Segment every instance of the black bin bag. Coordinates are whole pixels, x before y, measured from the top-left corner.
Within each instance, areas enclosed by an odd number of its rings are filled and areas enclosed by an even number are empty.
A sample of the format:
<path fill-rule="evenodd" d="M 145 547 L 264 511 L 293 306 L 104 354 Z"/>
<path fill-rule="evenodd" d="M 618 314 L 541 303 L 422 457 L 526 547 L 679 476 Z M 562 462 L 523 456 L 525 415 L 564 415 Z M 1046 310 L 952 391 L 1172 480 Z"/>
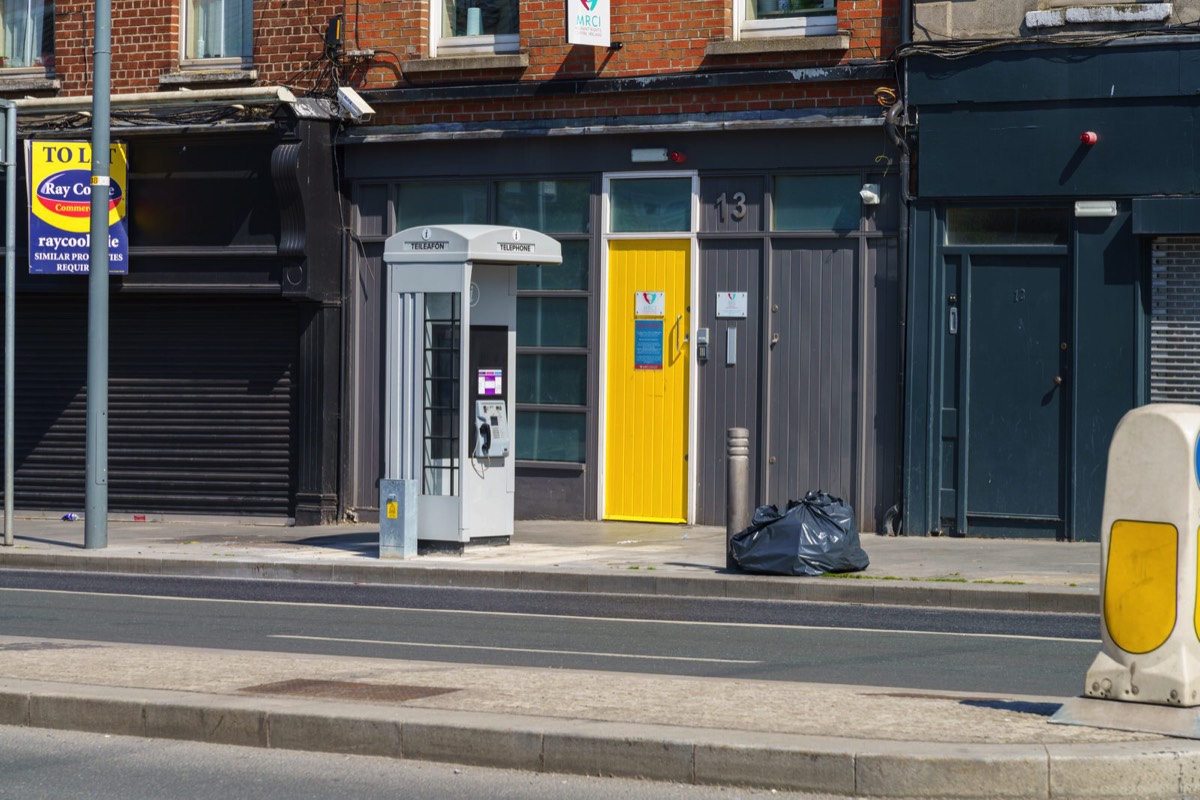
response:
<path fill-rule="evenodd" d="M 818 576 L 828 572 L 838 573 L 864 570 L 869 564 L 869 558 L 860 545 L 859 534 L 852 507 L 841 499 L 822 492 L 809 492 L 801 501 L 790 500 L 782 513 L 773 505 L 760 506 L 755 510 L 750 526 L 732 536 L 729 544 L 730 554 L 735 564 L 744 571 L 757 573 Z"/>

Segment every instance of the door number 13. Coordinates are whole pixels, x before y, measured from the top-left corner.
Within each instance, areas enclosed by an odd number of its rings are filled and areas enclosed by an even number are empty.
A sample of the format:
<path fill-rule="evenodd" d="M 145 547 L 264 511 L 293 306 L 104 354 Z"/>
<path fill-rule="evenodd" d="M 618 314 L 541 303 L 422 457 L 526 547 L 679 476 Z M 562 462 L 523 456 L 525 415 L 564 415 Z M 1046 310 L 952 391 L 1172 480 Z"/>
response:
<path fill-rule="evenodd" d="M 748 211 L 745 193 L 737 192 L 732 195 L 732 205 L 726 193 L 721 193 L 716 200 L 716 204 L 719 214 L 719 221 L 724 223 L 732 219 L 739 222 L 745 219 Z"/>

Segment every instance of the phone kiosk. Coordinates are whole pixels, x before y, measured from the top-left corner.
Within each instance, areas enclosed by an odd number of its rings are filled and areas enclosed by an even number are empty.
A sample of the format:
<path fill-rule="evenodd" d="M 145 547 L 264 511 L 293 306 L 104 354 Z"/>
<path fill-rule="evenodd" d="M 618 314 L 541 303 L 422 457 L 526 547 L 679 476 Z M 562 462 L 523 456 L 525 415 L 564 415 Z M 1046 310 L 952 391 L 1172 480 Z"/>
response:
<path fill-rule="evenodd" d="M 507 543 L 513 533 L 515 473 L 511 423 L 515 396 L 517 266 L 562 264 L 560 243 L 543 234 L 522 228 L 476 225 L 414 227 L 391 236 L 385 244 L 386 296 L 386 342 L 384 350 L 384 476 L 380 483 L 380 558 L 415 556 L 418 540 L 457 549 L 473 542 Z"/>

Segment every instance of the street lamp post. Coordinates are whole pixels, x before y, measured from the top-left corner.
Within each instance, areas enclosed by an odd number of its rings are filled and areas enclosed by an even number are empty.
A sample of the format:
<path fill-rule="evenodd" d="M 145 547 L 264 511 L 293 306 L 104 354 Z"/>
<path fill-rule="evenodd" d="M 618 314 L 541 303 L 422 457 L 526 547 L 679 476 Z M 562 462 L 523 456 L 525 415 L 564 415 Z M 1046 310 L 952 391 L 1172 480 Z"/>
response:
<path fill-rule="evenodd" d="M 13 102 L 5 101 L 3 105 L 5 113 L 5 137 L 3 159 L 6 186 L 5 195 L 5 282 L 4 411 L 4 546 L 14 546 L 13 514 L 14 499 L 15 449 L 14 445 L 15 427 L 15 240 L 16 172 L 16 143 L 17 109 Z"/>
<path fill-rule="evenodd" d="M 111 41 L 111 15 L 110 0 L 96 0 L 92 122 L 93 120 L 88 293 L 88 336 L 85 517 L 84 547 L 90 549 L 106 548 L 107 544 L 108 487 L 107 482 L 108 444 L 109 240 L 110 156 L 109 152 Z"/>

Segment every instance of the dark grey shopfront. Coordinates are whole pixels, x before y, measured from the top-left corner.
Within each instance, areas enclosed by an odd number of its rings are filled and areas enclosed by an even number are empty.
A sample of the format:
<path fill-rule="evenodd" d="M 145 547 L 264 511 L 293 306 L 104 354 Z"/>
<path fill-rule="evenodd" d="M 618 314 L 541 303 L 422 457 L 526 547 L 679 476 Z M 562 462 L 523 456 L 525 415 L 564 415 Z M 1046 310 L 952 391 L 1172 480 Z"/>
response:
<path fill-rule="evenodd" d="M 410 225 L 445 223 L 513 224 L 542 230 L 562 242 L 564 267 L 523 269 L 517 281 L 518 310 L 515 436 L 517 457 L 516 505 L 518 518 L 606 518 L 605 434 L 614 427 L 614 378 L 622 362 L 607 344 L 610 327 L 626 299 L 608 295 L 617 242 L 622 254 L 656 242 L 689 243 L 690 300 L 679 347 L 688 349 L 688 401 L 674 411 L 686 417 L 689 435 L 685 462 L 689 520 L 703 525 L 724 523 L 725 429 L 750 428 L 753 502 L 783 503 L 816 488 L 843 495 L 859 508 L 865 530 L 876 530 L 899 495 L 899 201 L 894 158 L 878 113 L 832 127 L 803 124 L 720 132 L 665 126 L 635 134 L 486 137 L 438 141 L 434 135 L 376 135 L 346 142 L 346 176 L 352 191 L 352 255 L 347 284 L 348 337 L 346 503 L 352 513 L 374 514 L 380 462 L 378 449 L 381 253 L 387 235 Z M 686 154 L 685 163 L 634 163 L 632 150 L 666 148 Z M 745 313 L 717 313 L 718 293 L 746 293 Z M 701 359 L 689 339 L 703 328 L 709 333 L 708 358 Z M 862 205 L 863 184 L 880 184 L 881 204 Z"/>
<path fill-rule="evenodd" d="M 337 520 L 337 405 L 340 364 L 340 247 L 329 119 L 298 120 L 281 108 L 278 117 L 220 129 L 113 131 L 113 140 L 128 142 L 130 274 L 111 278 L 109 382 L 109 509 L 116 515 L 234 515 L 311 523 Z M 84 497 L 87 319 L 86 277 L 28 275 L 26 231 L 17 226 L 15 506 L 20 510 L 59 514 L 81 511 Z M 31 113 L 23 124 L 37 124 Z"/>
<path fill-rule="evenodd" d="M 1200 188 L 1199 110 L 1182 88 L 1200 81 L 1200 49 L 1192 38 L 1179 41 L 1129 40 L 1100 47 L 999 47 L 953 61 L 925 54 L 907 60 L 909 116 L 917 122 L 919 149 L 908 316 L 907 409 L 905 424 L 905 528 L 909 532 L 1098 540 L 1109 441 L 1123 413 L 1150 400 L 1200 401 L 1200 378 L 1191 331 L 1200 309 L 1192 287 L 1200 277 L 1197 201 Z"/>
<path fill-rule="evenodd" d="M 1059 202 L 1040 205 L 917 205 L 916 260 L 911 286 L 906 521 L 910 532 L 1000 536 L 1044 536 L 1069 540 L 1098 525 L 1108 441 L 1119 417 L 1140 400 L 1141 249 L 1133 233 L 1127 204 L 1110 218 L 1075 218 L 1073 205 Z"/>

